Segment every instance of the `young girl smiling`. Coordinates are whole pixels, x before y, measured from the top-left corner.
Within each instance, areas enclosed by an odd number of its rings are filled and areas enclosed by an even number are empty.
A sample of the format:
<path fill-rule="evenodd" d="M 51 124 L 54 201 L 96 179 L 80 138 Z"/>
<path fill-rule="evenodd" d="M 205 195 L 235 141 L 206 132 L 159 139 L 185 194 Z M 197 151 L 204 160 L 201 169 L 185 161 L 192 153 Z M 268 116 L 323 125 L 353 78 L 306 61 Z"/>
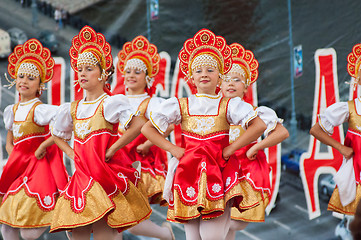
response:
<path fill-rule="evenodd" d="M 39 97 L 45 87 L 44 83 L 50 81 L 53 74 L 54 60 L 51 56 L 49 49 L 43 47 L 37 39 L 30 39 L 22 45 L 16 46 L 13 53 L 9 57 L 8 71 L 11 77 L 15 79 L 9 86 L 15 85 L 20 97 L 19 103 L 8 106 L 4 112 L 5 127 L 8 131 L 6 146 L 9 158 L 3 170 L 0 181 L 0 198 L 2 202 L 0 208 L 0 220 L 2 224 L 2 234 L 5 239 L 19 239 L 19 231 L 23 239 L 37 239 L 50 225 L 56 200 L 59 194 L 59 190 L 63 190 L 68 180 L 68 176 L 65 169 L 62 152 L 54 144 L 53 138 L 50 136 L 49 125 L 54 120 L 58 107 L 41 103 Z"/>
<path fill-rule="evenodd" d="M 276 114 L 272 109 L 262 106 L 255 109 L 259 117 L 264 121 L 267 126 L 265 133 L 266 138 L 259 142 L 255 142 L 237 150 L 235 154 L 240 166 L 239 174 L 240 184 L 245 191 L 243 195 L 243 199 L 241 203 L 241 208 L 247 211 L 239 212 L 236 208 L 232 208 L 230 229 L 226 239 L 227 240 L 235 239 L 236 232 L 245 228 L 249 222 L 259 222 L 264 221 L 265 215 L 265 210 L 269 201 L 271 190 L 269 175 L 269 166 L 263 149 L 278 144 L 288 137 L 288 130 L 281 124 L 282 120 L 278 118 Z M 246 93 L 249 86 L 257 80 L 258 76 L 258 62 L 251 51 L 245 50 L 243 46 L 237 43 L 231 44 L 233 65 L 231 69 L 227 75 L 226 80 L 222 82 L 221 88 L 223 96 L 232 98 L 239 97 L 242 99 Z M 230 125 L 230 142 L 233 142 L 243 134 L 244 130 L 241 126 Z"/>
<path fill-rule="evenodd" d="M 154 79 L 159 70 L 159 65 L 160 57 L 157 51 L 157 47 L 149 42 L 144 36 L 138 36 L 130 42 L 125 43 L 122 50 L 118 54 L 118 68 L 124 75 L 124 82 L 126 89 L 126 94 L 133 109 L 139 112 L 139 116 L 148 121 L 151 110 L 157 108 L 163 99 L 156 97 L 152 97 L 155 86 L 153 85 Z M 162 194 L 167 167 L 167 156 L 164 150 L 152 145 L 141 133 L 137 138 L 125 147 L 128 154 L 133 160 L 141 162 L 141 179 L 139 188 L 151 204 L 156 204 L 165 205 L 166 202 L 161 198 Z M 167 221 L 162 228 L 148 219 L 128 230 L 133 234 L 168 240 L 175 239 L 170 225 Z M 169 129 L 166 135 L 168 135 L 171 129 Z M 122 133 L 125 130 L 121 129 Z"/>
<path fill-rule="evenodd" d="M 230 99 L 222 97 L 216 93 L 224 76 L 232 67 L 231 51 L 224 38 L 215 35 L 207 29 L 202 29 L 192 38 L 187 40 L 179 54 L 180 68 L 188 77 L 197 89 L 197 94 L 181 99 L 171 98 L 163 102 L 157 111 L 153 111 L 150 116 L 150 122 L 146 123 L 142 129 L 142 133 L 155 144 L 168 151 L 180 161 L 174 176 L 173 187 L 173 193 L 170 197 L 168 212 L 168 220 L 185 223 L 186 239 L 224 239 L 228 231 L 230 219 L 230 206 L 238 206 L 242 198 L 242 191 L 238 186 L 238 179 L 234 171 L 226 171 L 228 163 L 232 158 L 235 151 L 255 140 L 262 134 L 266 127 L 264 123 L 258 118 L 251 105 L 244 102 L 239 98 Z M 163 138 L 162 134 L 170 124 L 181 124 L 183 141 L 183 147 L 177 146 Z M 229 123 L 243 126 L 247 129 L 244 135 L 230 145 L 228 139 Z"/>
<path fill-rule="evenodd" d="M 104 84 L 112 73 L 113 69 L 110 45 L 106 41 L 103 35 L 95 32 L 92 28 L 85 26 L 78 35 L 73 38 L 70 51 L 71 65 L 78 75 L 78 83 L 85 91 L 85 99 L 66 104 L 61 106 L 54 125 L 53 134 L 58 145 L 75 163 L 76 170 L 65 190 L 61 195 L 55 209 L 55 214 L 51 226 L 51 231 L 72 230 L 72 236 L 73 240 L 84 239 L 89 239 L 92 231 L 95 239 L 113 239 L 117 233 L 114 229 L 121 231 L 137 224 L 150 216 L 151 210 L 148 203 L 136 186 L 139 176 L 138 171 L 132 167 L 132 162 L 121 149 L 138 135 L 144 122 L 138 117 L 133 117 L 132 110 L 125 95 L 109 96 L 109 91 Z M 120 139 L 117 134 L 119 124 L 127 130 Z M 70 147 L 66 141 L 71 138 L 72 132 L 74 132 L 74 149 Z"/>

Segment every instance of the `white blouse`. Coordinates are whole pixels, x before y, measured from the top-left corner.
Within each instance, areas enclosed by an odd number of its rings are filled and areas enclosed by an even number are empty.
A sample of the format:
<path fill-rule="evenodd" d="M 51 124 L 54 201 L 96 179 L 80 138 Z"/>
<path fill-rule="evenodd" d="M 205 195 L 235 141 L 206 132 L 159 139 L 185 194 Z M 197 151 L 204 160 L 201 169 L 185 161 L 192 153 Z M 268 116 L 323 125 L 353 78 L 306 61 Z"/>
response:
<path fill-rule="evenodd" d="M 153 125 L 157 128 L 160 133 L 164 133 L 170 124 L 179 124 L 181 121 L 181 115 L 179 103 L 177 98 L 173 97 L 161 103 L 157 109 L 153 109 L 150 115 L 150 119 Z M 236 125 L 240 125 L 245 128 L 247 128 L 249 122 L 257 116 L 257 114 L 253 109 L 251 105 L 243 101 L 238 97 L 230 99 L 228 104 L 227 115 L 227 119 L 230 124 Z M 194 94 L 196 95 L 192 95 L 188 98 L 189 108 L 189 113 L 192 115 L 215 115 L 218 113 L 218 109 L 221 98 L 221 95 Z"/>
<path fill-rule="evenodd" d="M 35 98 L 26 102 L 20 102 L 18 108 L 14 116 L 13 108 L 14 104 L 7 106 L 4 111 L 4 118 L 5 128 L 9 131 L 13 131 L 13 125 L 14 121 L 22 121 L 26 120 L 27 115 L 35 103 L 41 102 L 39 98 Z M 53 125 L 57 111 L 58 111 L 59 107 L 57 106 L 46 104 L 41 104 L 36 107 L 34 111 L 34 122 L 39 125 L 43 126 L 48 125 Z"/>
<path fill-rule="evenodd" d="M 319 124 L 324 131 L 330 135 L 334 134 L 333 133 L 333 128 L 340 125 L 345 122 L 348 121 L 349 117 L 349 110 L 348 103 L 346 102 L 337 102 L 327 108 L 323 113 L 319 115 Z M 361 114 L 361 99 L 359 98 L 355 100 L 355 107 L 358 114 Z"/>
<path fill-rule="evenodd" d="M 105 119 L 109 122 L 114 124 L 119 122 L 120 126 L 126 128 L 134 114 L 134 112 L 129 102 L 127 97 L 121 94 L 112 96 L 110 96 L 105 93 L 93 101 L 85 101 L 85 99 L 80 100 L 77 110 L 76 115 L 77 118 L 80 119 L 88 118 L 94 115 L 97 108 L 101 102 L 101 100 L 105 99 L 103 104 L 104 114 Z M 73 127 L 73 121 L 71 115 L 71 103 L 66 103 L 61 105 L 57 114 L 55 122 L 52 130 L 52 134 L 58 137 L 65 139 L 70 139 L 72 135 Z"/>
<path fill-rule="evenodd" d="M 145 99 L 149 97 L 148 93 L 143 93 L 145 94 L 135 95 L 126 95 L 129 100 L 129 102 L 135 112 L 136 112 L 139 106 Z M 151 100 L 150 98 L 149 103 L 145 113 L 145 116 L 148 120 L 150 117 L 150 113 L 153 109 L 157 109 L 160 105 L 165 99 L 158 97 L 151 97 Z"/>
<path fill-rule="evenodd" d="M 269 133 L 275 129 L 278 123 L 282 124 L 283 123 L 283 119 L 279 118 L 274 110 L 268 107 L 264 106 L 261 106 L 256 108 L 257 115 L 263 120 L 267 127 L 267 128 L 264 133 L 265 137 L 267 137 Z"/>

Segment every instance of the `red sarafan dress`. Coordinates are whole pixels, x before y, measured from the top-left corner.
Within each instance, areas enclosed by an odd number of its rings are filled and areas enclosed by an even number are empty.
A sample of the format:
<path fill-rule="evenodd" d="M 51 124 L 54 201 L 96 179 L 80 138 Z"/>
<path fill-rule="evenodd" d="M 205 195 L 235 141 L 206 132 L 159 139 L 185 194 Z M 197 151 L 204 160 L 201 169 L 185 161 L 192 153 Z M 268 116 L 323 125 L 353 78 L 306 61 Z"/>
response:
<path fill-rule="evenodd" d="M 361 98 L 359 98 L 346 102 L 342 102 L 336 103 L 327 108 L 324 113 L 319 115 L 319 123 L 322 129 L 329 134 L 333 134 L 333 128 L 345 122 L 348 122 L 348 130 L 345 138 L 344 145 L 352 148 L 354 152 L 353 159 L 353 164 L 355 176 L 356 184 L 356 197 L 352 202 L 345 206 L 341 205 L 340 194 L 338 187 L 336 187 L 330 199 L 328 206 L 328 210 L 338 212 L 344 214 L 350 215 L 354 215 L 356 210 L 357 205 L 361 197 L 360 177 L 361 173 L 361 153 L 360 149 L 361 143 Z"/>
<path fill-rule="evenodd" d="M 265 154 L 263 150 L 259 150 L 256 156 L 256 159 L 252 160 L 248 159 L 246 155 L 247 151 L 257 142 L 254 142 L 236 151 L 235 153 L 240 165 L 239 177 L 240 183 L 244 193 L 240 208 L 245 211 L 240 212 L 237 208 L 232 208 L 231 218 L 235 220 L 240 220 L 248 222 L 263 222 L 265 219 L 265 210 L 271 197 L 271 190 L 269 174 L 270 172 L 270 168 Z M 257 114 L 265 123 L 267 127 L 265 134 L 266 138 L 270 132 L 275 129 L 276 125 L 283 122 L 283 120 L 278 118 L 275 112 L 270 108 L 262 106 L 262 107 L 255 108 Z M 237 139 L 246 131 L 240 126 L 231 125 L 230 128 L 230 143 L 234 142 Z"/>
<path fill-rule="evenodd" d="M 238 206 L 242 199 L 242 191 L 238 182 L 238 173 L 239 167 L 237 163 L 235 167 L 227 166 L 234 157 L 232 155 L 229 161 L 224 160 L 222 156 L 222 152 L 225 147 L 229 145 L 229 123 L 247 126 L 248 122 L 257 116 L 251 105 L 242 101 L 240 98 L 233 99 L 223 98 L 219 95 L 215 96 L 203 94 L 197 94 L 189 97 L 180 99 L 172 98 L 163 102 L 157 112 L 152 112 L 151 119 L 152 123 L 160 132 L 164 132 L 169 124 L 181 124 L 183 141 L 185 150 L 184 156 L 180 160 L 174 176 L 173 187 L 173 196 L 170 197 L 168 212 L 168 220 L 182 222 L 200 217 L 203 219 L 209 219 L 217 217 L 223 214 L 226 204 L 229 200 L 234 199 L 234 206 Z"/>
<path fill-rule="evenodd" d="M 136 151 L 137 146 L 144 143 L 147 139 L 142 133 L 138 137 L 126 146 L 124 148 L 127 152 L 129 157 L 133 158 L 133 161 L 139 161 L 141 164 L 141 180 L 138 187 L 149 200 L 149 204 L 159 204 L 166 207 L 167 203 L 162 197 L 163 190 L 166 174 L 168 161 L 166 152 L 162 149 L 154 145 L 155 146 L 150 147 L 148 154 L 144 156 Z M 155 108 L 157 108 L 164 99 L 157 97 L 151 97 L 146 93 L 139 95 L 127 95 L 129 101 L 133 108 L 137 110 L 140 117 L 142 117 L 148 122 L 150 112 Z M 120 132 L 124 131 L 122 128 Z"/>
<path fill-rule="evenodd" d="M 5 125 L 8 130 L 13 132 L 13 141 L 14 147 L 4 168 L 0 181 L 0 195 L 2 200 L 0 208 L 0 222 L 16 228 L 32 228 L 50 226 L 51 221 L 59 191 L 63 190 L 68 180 L 68 176 L 63 161 L 63 155 L 61 151 L 55 144 L 47 148 L 47 154 L 41 159 L 37 159 L 34 154 L 39 145 L 50 136 L 49 127 L 50 122 L 56 114 L 58 107 L 50 105 L 44 104 L 37 98 L 26 102 L 8 106 L 4 112 L 4 117 Z"/>
<path fill-rule="evenodd" d="M 53 134 L 64 137 L 69 136 L 69 127 L 74 130 L 74 160 L 76 170 L 65 190 L 60 196 L 55 209 L 55 214 L 51 226 L 51 231 L 57 231 L 66 230 L 91 224 L 104 217 L 108 225 L 120 231 L 133 226 L 150 216 L 151 210 L 147 200 L 135 186 L 140 176 L 138 172 L 131 166 L 132 162 L 128 157 L 125 151 L 119 149 L 109 161 L 105 162 L 105 154 L 107 149 L 118 140 L 118 122 L 126 127 L 133 114 L 124 95 L 109 96 L 103 93 L 97 100 L 89 102 L 82 100 L 73 102 L 62 106 L 55 124 Z"/>

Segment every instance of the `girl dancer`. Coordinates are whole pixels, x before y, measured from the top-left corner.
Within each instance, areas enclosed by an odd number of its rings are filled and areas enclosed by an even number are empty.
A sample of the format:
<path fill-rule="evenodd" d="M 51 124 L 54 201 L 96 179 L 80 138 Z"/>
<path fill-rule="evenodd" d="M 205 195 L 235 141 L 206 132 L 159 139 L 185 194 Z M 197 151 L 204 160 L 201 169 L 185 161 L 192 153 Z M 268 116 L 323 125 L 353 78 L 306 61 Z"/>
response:
<path fill-rule="evenodd" d="M 0 198 L 2 202 L 0 208 L 0 221 L 3 225 L 2 234 L 5 239 L 19 240 L 19 231 L 23 239 L 37 239 L 50 225 L 55 203 L 60 190 L 64 190 L 68 177 L 63 161 L 62 151 L 54 145 L 54 141 L 49 132 L 49 125 L 55 117 L 58 107 L 41 103 L 39 97 L 45 87 L 44 83 L 50 81 L 53 75 L 54 60 L 51 56 L 49 49 L 43 47 L 37 39 L 30 39 L 23 44 L 15 47 L 14 51 L 9 57 L 8 73 L 15 80 L 11 82 L 10 87 L 15 84 L 20 96 L 20 103 L 9 105 L 4 112 L 5 127 L 8 131 L 6 145 L 6 149 L 9 155 L 9 159 L 4 168 L 0 181 Z"/>
<path fill-rule="evenodd" d="M 336 187 L 330 199 L 328 206 L 328 210 L 342 213 L 348 215 L 354 215 L 356 210 L 357 205 L 361 197 L 360 186 L 361 154 L 360 150 L 361 142 L 361 133 L 360 129 L 361 117 L 361 99 L 358 98 L 347 102 L 339 102 L 332 105 L 327 108 L 324 113 L 319 115 L 319 121 L 311 128 L 310 133 L 321 142 L 334 148 L 340 152 L 348 162 L 353 157 L 353 165 L 355 176 L 354 175 L 356 186 L 355 185 L 356 191 L 355 199 L 346 205 L 345 206 L 341 204 L 341 198 L 345 197 L 340 195 L 342 189 Z M 348 63 L 347 68 L 349 74 L 355 78 L 355 84 L 360 84 L 361 70 L 360 72 L 361 54 L 361 44 L 356 44 L 353 48 L 352 52 L 348 55 L 347 59 Z M 340 125 L 345 122 L 348 122 L 348 130 L 343 144 L 337 141 L 331 137 L 334 127 Z"/>
<path fill-rule="evenodd" d="M 244 190 L 243 199 L 241 203 L 241 208 L 248 211 L 240 212 L 235 208 L 232 208 L 230 229 L 226 239 L 228 240 L 235 239 L 236 232 L 245 228 L 249 222 L 259 222 L 264 221 L 265 215 L 265 209 L 268 204 L 270 195 L 269 166 L 264 153 L 262 149 L 278 144 L 288 137 L 288 130 L 281 124 L 282 120 L 278 118 L 275 112 L 271 109 L 267 107 L 259 107 L 255 109 L 259 117 L 264 121 L 267 126 L 265 133 L 266 138 L 257 143 L 255 142 L 235 152 L 241 168 L 239 174 L 240 184 Z M 258 76 L 258 62 L 251 51 L 245 50 L 243 46 L 236 43 L 230 45 L 232 52 L 232 58 L 233 62 L 232 67 L 221 87 L 223 95 L 231 98 L 238 97 L 243 98 L 246 93 L 249 86 L 257 80 Z M 230 144 L 243 134 L 244 130 L 241 126 L 230 125 Z"/>
<path fill-rule="evenodd" d="M 163 99 L 156 97 L 152 97 L 154 77 L 159 72 L 159 64 L 160 58 L 156 46 L 152 44 L 143 36 L 138 36 L 130 42 L 125 43 L 122 50 L 118 54 L 119 61 L 117 66 L 120 72 L 124 74 L 124 83 L 126 87 L 126 94 L 132 107 L 136 110 L 145 121 L 148 121 L 150 112 L 159 106 Z M 152 205 L 156 203 L 163 205 L 166 203 L 161 197 L 165 179 L 167 162 L 167 156 L 165 151 L 151 144 L 141 133 L 137 138 L 125 147 L 129 156 L 134 157 L 134 161 L 141 161 L 141 180 L 139 184 L 139 188 Z M 153 223 L 151 220 L 148 219 L 128 230 L 133 234 L 140 235 L 162 239 L 174 239 L 170 224 L 164 222 L 165 226 L 161 227 Z M 171 130 L 168 130 L 167 136 Z M 125 130 L 121 129 L 122 133 Z"/>
<path fill-rule="evenodd" d="M 217 36 L 206 28 L 198 32 L 194 37 L 186 41 L 183 48 L 179 54 L 180 68 L 190 79 L 197 89 L 197 94 L 181 99 L 172 98 L 163 102 L 157 111 L 152 112 L 150 116 L 150 122 L 146 123 L 142 129 L 142 133 L 155 144 L 168 151 L 175 157 L 180 160 L 173 180 L 173 194 L 170 198 L 168 213 L 168 220 L 185 223 L 186 239 L 224 239 L 228 231 L 230 219 L 230 206 L 237 206 L 242 198 L 242 191 L 238 186 L 238 178 L 235 172 L 225 170 L 235 151 L 257 139 L 267 127 L 257 116 L 250 104 L 243 102 L 240 98 L 228 99 L 215 94 L 225 73 L 229 71 L 232 65 L 231 50 L 223 37 Z M 171 123 L 181 124 L 184 148 L 175 145 L 164 139 L 161 135 Z M 242 136 L 230 145 L 228 139 L 229 123 L 242 126 L 247 129 Z"/>
<path fill-rule="evenodd" d="M 149 217 L 151 210 L 147 201 L 135 185 L 140 174 L 132 167 L 132 163 L 125 153 L 120 149 L 135 138 L 144 122 L 138 117 L 132 117 L 132 110 L 125 95 L 109 96 L 105 84 L 107 79 L 112 73 L 112 59 L 110 46 L 103 35 L 95 32 L 92 28 L 86 26 L 81 29 L 79 34 L 73 38 L 70 50 L 71 66 L 78 74 L 78 83 L 85 91 L 86 95 L 84 99 L 67 104 L 61 106 L 54 126 L 53 133 L 56 143 L 69 157 L 75 161 L 76 170 L 57 203 L 51 226 L 51 231 L 71 230 L 73 240 L 84 239 L 89 239 L 92 231 L 95 239 L 113 239 L 116 235 L 115 229 L 121 231 L 132 226 Z M 120 139 L 117 134 L 118 124 L 127 129 Z M 74 131 L 74 149 L 71 148 L 65 140 L 70 138 Z"/>

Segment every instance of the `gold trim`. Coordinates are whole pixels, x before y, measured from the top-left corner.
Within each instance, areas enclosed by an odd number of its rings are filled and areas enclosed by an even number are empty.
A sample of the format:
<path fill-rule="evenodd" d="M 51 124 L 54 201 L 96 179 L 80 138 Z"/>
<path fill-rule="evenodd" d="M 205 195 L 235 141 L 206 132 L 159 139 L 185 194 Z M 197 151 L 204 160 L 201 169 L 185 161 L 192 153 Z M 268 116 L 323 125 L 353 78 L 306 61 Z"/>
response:
<path fill-rule="evenodd" d="M 4 202 L 2 204 L 0 208 L 0 223 L 6 224 L 12 227 L 19 228 L 34 228 L 50 226 L 53 215 L 53 211 L 44 211 L 40 209 L 37 202 L 35 198 L 28 196 L 23 187 L 19 192 L 14 195 L 8 195 Z"/>
<path fill-rule="evenodd" d="M 356 211 L 357 205 L 359 201 L 361 198 L 361 188 L 360 184 L 357 184 L 356 187 L 356 196 L 354 200 L 349 204 L 345 206 L 342 205 L 340 200 L 338 188 L 336 187 L 334 190 L 329 202 L 327 210 L 332 211 L 333 211 L 348 215 L 354 215 Z"/>

